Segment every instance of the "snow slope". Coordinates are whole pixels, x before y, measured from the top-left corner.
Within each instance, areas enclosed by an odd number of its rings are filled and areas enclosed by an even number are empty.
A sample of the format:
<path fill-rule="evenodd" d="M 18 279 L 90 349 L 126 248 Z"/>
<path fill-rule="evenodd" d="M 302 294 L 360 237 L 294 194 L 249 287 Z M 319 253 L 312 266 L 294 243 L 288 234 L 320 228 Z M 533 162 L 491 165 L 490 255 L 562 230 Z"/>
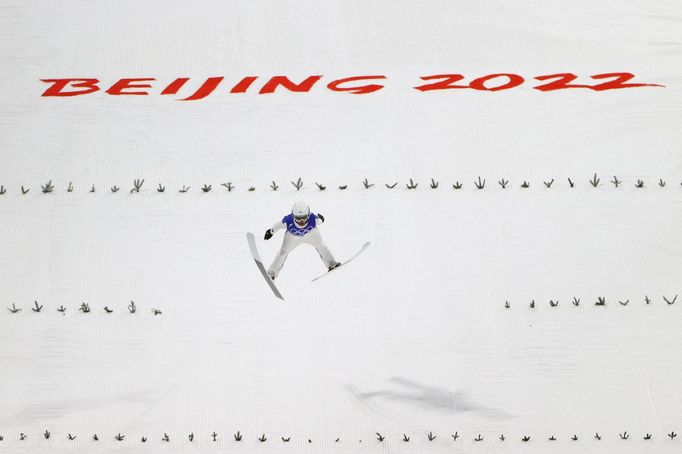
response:
<path fill-rule="evenodd" d="M 241 452 L 566 452 L 678 452 L 680 440 L 665 434 L 682 431 L 682 400 L 679 396 L 682 300 L 668 305 L 681 290 L 682 158 L 680 59 L 682 7 L 676 2 L 606 2 L 577 8 L 574 2 L 300 2 L 289 4 L 269 2 L 22 2 L 7 0 L 0 6 L 1 107 L 0 182 L 8 192 L 0 196 L 0 305 L 0 449 L 4 452 L 208 452 L 237 449 Z M 325 270 L 314 250 L 301 248 L 290 256 L 277 282 L 287 301 L 275 300 L 253 264 L 244 232 L 261 234 L 301 198 L 327 218 L 321 232 L 337 259 L 349 257 L 368 239 L 373 246 L 347 268 L 312 285 L 310 280 Z M 566 71 L 586 76 L 617 71 L 635 73 L 636 81 L 666 85 L 599 92 L 588 90 L 536 91 L 529 85 L 497 92 L 466 90 L 418 92 L 419 76 L 460 72 L 470 78 L 503 72 L 532 77 Z M 46 78 L 97 77 L 108 87 L 121 77 L 158 78 L 149 96 L 110 96 L 102 93 L 66 98 L 41 98 Z M 285 75 L 298 81 L 316 73 L 324 77 L 309 93 L 226 94 L 243 77 Z M 226 76 L 223 89 L 202 100 L 181 102 L 158 93 L 176 77 L 192 77 L 181 93 L 186 97 L 210 76 Z M 385 89 L 366 95 L 336 94 L 323 87 L 333 79 L 368 74 L 385 74 Z M 258 247 L 269 264 L 281 241 L 281 234 Z M 136 178 L 145 178 L 140 193 L 130 193 Z M 40 192 L 49 179 L 56 187 L 50 194 Z M 601 181 L 595 189 L 588 181 L 596 172 Z M 84 301 L 93 308 L 89 314 L 77 310 Z M 485 189 L 473 186 L 480 175 Z"/>

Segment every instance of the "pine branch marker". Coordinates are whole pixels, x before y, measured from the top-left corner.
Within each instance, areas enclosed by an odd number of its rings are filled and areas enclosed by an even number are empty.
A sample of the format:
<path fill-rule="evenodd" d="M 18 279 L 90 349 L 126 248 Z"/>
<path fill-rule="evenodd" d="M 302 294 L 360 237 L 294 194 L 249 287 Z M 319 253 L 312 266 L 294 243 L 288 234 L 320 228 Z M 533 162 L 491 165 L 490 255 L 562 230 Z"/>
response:
<path fill-rule="evenodd" d="M 303 182 L 301 178 L 300 176 L 295 183 L 293 180 L 291 183 L 296 189 L 298 192 L 303 186 Z"/>
<path fill-rule="evenodd" d="M 131 190 L 130 193 L 139 193 L 142 186 L 144 182 L 144 179 L 135 179 L 134 182 L 134 186 Z"/>
<path fill-rule="evenodd" d="M 53 192 L 54 188 L 53 184 L 52 186 L 52 181 L 51 179 L 48 183 L 42 186 L 41 187 L 42 192 L 46 194 L 49 193 Z"/>

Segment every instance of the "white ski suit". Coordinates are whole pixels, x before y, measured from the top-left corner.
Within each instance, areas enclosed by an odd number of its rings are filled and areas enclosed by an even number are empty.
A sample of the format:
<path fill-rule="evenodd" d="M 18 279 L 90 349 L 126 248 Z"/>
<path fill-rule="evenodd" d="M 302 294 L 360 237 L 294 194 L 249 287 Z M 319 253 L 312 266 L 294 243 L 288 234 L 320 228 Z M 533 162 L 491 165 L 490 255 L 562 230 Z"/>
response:
<path fill-rule="evenodd" d="M 281 270 L 289 253 L 301 244 L 310 244 L 316 249 L 322 260 L 328 268 L 338 263 L 324 243 L 317 227 L 317 223 L 323 223 L 323 219 L 311 212 L 305 226 L 301 227 L 295 224 L 292 215 L 285 216 L 282 220 L 274 224 L 270 230 L 273 234 L 282 229 L 286 229 L 284 236 L 282 245 L 273 262 L 269 268 L 268 272 L 273 279 L 276 277 Z"/>

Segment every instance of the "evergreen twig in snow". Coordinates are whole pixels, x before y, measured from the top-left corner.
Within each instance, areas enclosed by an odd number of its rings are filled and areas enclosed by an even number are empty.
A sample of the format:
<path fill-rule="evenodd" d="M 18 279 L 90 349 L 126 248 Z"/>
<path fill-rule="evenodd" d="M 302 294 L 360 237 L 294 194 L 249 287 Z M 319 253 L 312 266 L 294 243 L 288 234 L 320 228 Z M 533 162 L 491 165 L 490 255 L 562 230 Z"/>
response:
<path fill-rule="evenodd" d="M 46 184 L 41 186 L 41 189 L 43 193 L 49 193 L 53 192 L 54 188 L 54 185 L 52 184 L 52 180 L 49 180 Z"/>
<path fill-rule="evenodd" d="M 130 193 L 139 193 L 142 186 L 144 182 L 144 179 L 135 179 L 134 182 L 134 186 L 131 190 Z"/>
<path fill-rule="evenodd" d="M 293 180 L 291 183 L 296 189 L 298 192 L 303 186 L 303 182 L 301 178 L 300 176 L 295 183 Z"/>

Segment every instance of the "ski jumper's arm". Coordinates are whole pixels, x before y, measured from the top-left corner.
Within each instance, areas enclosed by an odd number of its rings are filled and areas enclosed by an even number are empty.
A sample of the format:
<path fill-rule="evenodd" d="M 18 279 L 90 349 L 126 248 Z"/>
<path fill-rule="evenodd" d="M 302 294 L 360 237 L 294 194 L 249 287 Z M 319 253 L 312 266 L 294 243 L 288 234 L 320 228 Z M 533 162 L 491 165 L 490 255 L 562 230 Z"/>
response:
<path fill-rule="evenodd" d="M 269 229 L 265 232 L 264 237 L 265 240 L 269 240 L 277 231 L 286 227 L 286 223 L 284 219 L 282 219 L 282 221 L 275 223 L 272 228 Z"/>
<path fill-rule="evenodd" d="M 286 228 L 286 222 L 285 224 L 284 220 L 280 220 L 273 225 L 270 230 L 272 234 L 273 234 L 282 229 Z"/>

